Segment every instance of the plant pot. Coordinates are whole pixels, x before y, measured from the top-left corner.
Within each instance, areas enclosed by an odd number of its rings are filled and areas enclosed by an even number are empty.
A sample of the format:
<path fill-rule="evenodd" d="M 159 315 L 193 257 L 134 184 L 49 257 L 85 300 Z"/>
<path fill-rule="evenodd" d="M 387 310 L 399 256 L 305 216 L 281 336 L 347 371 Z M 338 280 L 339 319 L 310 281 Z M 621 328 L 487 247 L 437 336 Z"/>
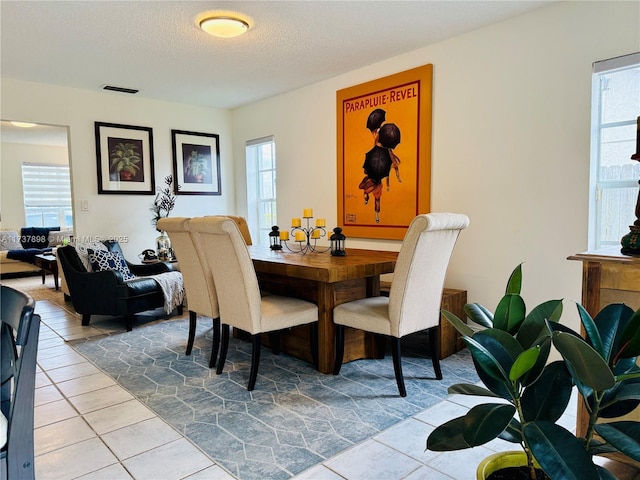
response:
<path fill-rule="evenodd" d="M 527 465 L 527 458 L 524 451 L 508 451 L 504 452 L 499 452 L 486 457 L 478 466 L 476 476 L 476 480 L 485 480 L 493 473 L 505 468 L 514 467 L 521 467 Z M 539 467 L 539 465 L 534 460 L 534 466 Z M 520 480 L 520 478 L 514 477 L 514 480 Z M 529 479 L 526 475 L 525 479 Z"/>

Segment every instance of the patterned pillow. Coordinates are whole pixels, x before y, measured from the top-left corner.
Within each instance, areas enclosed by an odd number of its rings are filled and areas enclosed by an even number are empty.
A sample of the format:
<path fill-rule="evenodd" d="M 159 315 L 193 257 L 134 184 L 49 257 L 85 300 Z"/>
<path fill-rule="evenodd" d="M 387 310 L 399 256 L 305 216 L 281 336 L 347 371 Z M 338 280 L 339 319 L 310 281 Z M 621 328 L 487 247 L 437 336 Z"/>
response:
<path fill-rule="evenodd" d="M 118 252 L 88 249 L 89 258 L 94 272 L 107 270 L 118 271 L 123 275 L 124 280 L 129 280 L 136 277 L 131 273 L 123 256 Z"/>
<path fill-rule="evenodd" d="M 12 250 L 23 249 L 22 245 L 20 242 L 20 235 L 14 230 L 12 231 L 0 231 L 0 250 Z"/>
<path fill-rule="evenodd" d="M 93 270 L 91 262 L 89 259 L 89 250 L 99 251 L 108 251 L 107 247 L 104 243 L 97 241 L 99 242 L 76 243 L 75 248 L 78 255 L 87 272 L 92 272 Z"/>

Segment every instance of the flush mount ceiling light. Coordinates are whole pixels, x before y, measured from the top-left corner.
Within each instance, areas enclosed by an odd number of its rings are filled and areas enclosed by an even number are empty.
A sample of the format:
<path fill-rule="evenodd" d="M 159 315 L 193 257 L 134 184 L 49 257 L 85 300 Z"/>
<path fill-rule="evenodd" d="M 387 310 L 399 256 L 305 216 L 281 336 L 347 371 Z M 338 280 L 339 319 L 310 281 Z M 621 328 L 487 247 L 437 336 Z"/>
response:
<path fill-rule="evenodd" d="M 235 37 L 243 34 L 248 31 L 249 25 L 247 22 L 239 18 L 231 16 L 209 16 L 200 21 L 199 24 L 200 28 L 207 33 L 216 37 L 229 38 Z"/>
<path fill-rule="evenodd" d="M 36 124 L 34 123 L 25 122 L 11 121 L 11 124 L 17 127 L 26 128 L 30 128 L 36 126 Z"/>

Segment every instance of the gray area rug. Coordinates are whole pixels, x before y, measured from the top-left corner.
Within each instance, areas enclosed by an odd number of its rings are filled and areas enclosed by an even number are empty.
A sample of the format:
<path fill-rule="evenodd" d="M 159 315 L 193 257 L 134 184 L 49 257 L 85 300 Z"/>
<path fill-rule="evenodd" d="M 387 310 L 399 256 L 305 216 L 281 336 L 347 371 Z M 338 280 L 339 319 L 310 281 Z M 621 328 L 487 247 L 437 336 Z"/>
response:
<path fill-rule="evenodd" d="M 340 376 L 319 374 L 310 364 L 283 353 L 276 357 L 268 348 L 263 348 L 257 383 L 253 393 L 246 390 L 249 372 L 251 348 L 249 343 L 232 338 L 224 372 L 219 376 L 208 366 L 212 337 L 211 319 L 199 318 L 196 340 L 192 355 L 184 356 L 189 322 L 185 317 L 134 326 L 133 331 L 71 341 L 71 345 L 199 447 L 221 466 L 240 480 L 286 479 L 443 400 L 447 395 L 447 387 L 453 383 L 478 381 L 468 350 L 464 350 L 441 361 L 444 380 L 435 380 L 431 360 L 422 349 L 428 347 L 427 334 L 418 333 L 403 340 L 403 366 L 408 396 L 402 399 L 398 394 L 390 354 L 381 360 L 361 360 L 344 364 Z"/>

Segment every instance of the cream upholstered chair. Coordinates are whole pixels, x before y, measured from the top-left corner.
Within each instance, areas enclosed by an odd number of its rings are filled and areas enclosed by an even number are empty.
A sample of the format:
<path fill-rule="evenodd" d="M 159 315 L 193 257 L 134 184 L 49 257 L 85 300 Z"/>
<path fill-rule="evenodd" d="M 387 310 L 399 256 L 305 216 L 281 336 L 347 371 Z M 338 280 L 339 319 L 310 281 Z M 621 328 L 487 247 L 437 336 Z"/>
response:
<path fill-rule="evenodd" d="M 158 219 L 157 227 L 161 230 L 166 231 L 169 236 L 173 248 L 179 261 L 179 267 L 183 277 L 189 314 L 189 328 L 186 355 L 190 355 L 194 344 L 196 328 L 197 314 L 205 316 L 213 319 L 213 341 L 209 367 L 212 368 L 215 364 L 220 342 L 220 316 L 215 286 L 211 272 L 208 265 L 196 248 L 188 227 L 188 218 L 180 217 Z"/>
<path fill-rule="evenodd" d="M 339 374 L 342 364 L 344 348 L 344 326 L 351 327 L 391 337 L 394 368 L 399 392 L 402 397 L 406 395 L 401 363 L 401 338 L 414 332 L 429 329 L 432 362 L 437 379 L 442 378 L 439 362 L 439 348 L 437 330 L 440 319 L 440 307 L 445 277 L 451 255 L 460 231 L 468 226 L 469 218 L 463 214 L 445 213 L 431 213 L 416 216 L 412 221 L 403 241 L 395 268 L 389 296 L 370 297 L 342 304 L 334 308 L 333 317 L 336 328 L 336 354 L 334 375 Z"/>
<path fill-rule="evenodd" d="M 310 324 L 317 326 L 318 309 L 315 304 L 295 298 L 275 295 L 261 297 L 260 291 L 254 267 L 245 243 L 237 225 L 232 219 L 221 217 L 200 217 L 190 219 L 189 224 L 198 252 L 203 253 L 212 271 L 218 297 L 222 326 L 222 341 L 217 373 L 221 373 L 225 363 L 229 340 L 229 325 L 249 333 L 252 338 L 252 360 L 248 386 L 249 391 L 254 390 L 260 358 L 261 340 L 261 333 L 273 332 L 299 325 Z M 317 338 L 316 334 L 311 336 L 312 339 Z M 317 343 L 310 348 L 316 349 Z"/>

